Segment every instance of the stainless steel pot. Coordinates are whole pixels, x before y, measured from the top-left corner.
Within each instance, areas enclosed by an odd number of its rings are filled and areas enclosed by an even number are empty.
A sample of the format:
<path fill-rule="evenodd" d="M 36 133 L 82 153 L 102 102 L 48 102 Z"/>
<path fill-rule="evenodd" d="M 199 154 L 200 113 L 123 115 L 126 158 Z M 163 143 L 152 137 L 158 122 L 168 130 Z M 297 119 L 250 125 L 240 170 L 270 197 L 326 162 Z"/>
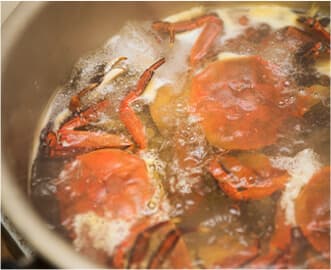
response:
<path fill-rule="evenodd" d="M 70 245 L 48 228 L 46 224 L 33 207 L 27 195 L 27 191 L 29 170 L 34 142 L 40 129 L 39 120 L 57 86 L 66 81 L 76 60 L 85 53 L 100 46 L 128 20 L 158 19 L 170 14 L 184 10 L 194 5 L 231 5 L 231 3 L 171 2 L 26 2 L 19 5 L 14 12 L 6 21 L 2 29 L 2 151 L 2 206 L 4 211 L 31 245 L 52 263 L 60 267 L 96 267 L 94 263 L 76 253 Z M 303 4 L 310 7 L 311 3 L 298 2 L 289 4 L 300 8 Z M 328 3 L 325 1 L 325 8 L 328 9 Z"/>

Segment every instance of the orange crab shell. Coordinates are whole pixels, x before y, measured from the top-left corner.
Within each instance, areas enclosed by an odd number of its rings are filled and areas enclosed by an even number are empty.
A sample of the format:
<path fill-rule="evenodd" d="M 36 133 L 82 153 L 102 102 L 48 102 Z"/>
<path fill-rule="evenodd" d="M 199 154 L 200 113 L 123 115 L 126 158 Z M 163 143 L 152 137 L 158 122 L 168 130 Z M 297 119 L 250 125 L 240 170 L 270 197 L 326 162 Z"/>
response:
<path fill-rule="evenodd" d="M 296 201 L 296 219 L 298 224 L 304 235 L 315 249 L 323 254 L 326 258 L 330 258 L 330 168 L 329 166 L 322 169 L 314 175 L 300 193 Z"/>
<path fill-rule="evenodd" d="M 126 220 L 133 219 L 142 212 L 153 195 L 154 189 L 149 180 L 146 166 L 143 160 L 137 156 L 117 149 L 104 149 L 77 156 L 74 161 L 67 164 L 59 176 L 56 196 L 59 202 L 62 222 L 71 218 L 75 215 L 89 211 L 93 211 L 101 216 L 106 212 L 114 218 L 118 218 Z"/>
<path fill-rule="evenodd" d="M 236 58 L 218 61 L 211 63 L 200 73 L 193 78 L 192 85 L 192 90 L 190 96 L 190 102 L 195 113 L 201 117 L 201 124 L 204 130 L 207 140 L 213 145 L 220 148 L 231 149 L 240 149 L 244 150 L 253 149 L 257 149 L 275 142 L 277 138 L 277 132 L 285 117 L 282 109 L 277 106 L 281 98 L 281 92 L 284 79 L 276 74 L 275 68 L 257 56 L 246 56 Z"/>
<path fill-rule="evenodd" d="M 284 188 L 289 176 L 285 171 L 278 169 L 272 167 L 268 158 L 264 154 L 250 153 L 245 153 L 236 157 L 228 155 L 229 156 L 222 156 L 217 159 L 213 159 L 210 163 L 208 169 L 210 173 L 214 176 L 218 183 L 218 184 L 223 191 L 234 200 L 239 200 L 260 199 L 269 196 L 275 192 Z"/>

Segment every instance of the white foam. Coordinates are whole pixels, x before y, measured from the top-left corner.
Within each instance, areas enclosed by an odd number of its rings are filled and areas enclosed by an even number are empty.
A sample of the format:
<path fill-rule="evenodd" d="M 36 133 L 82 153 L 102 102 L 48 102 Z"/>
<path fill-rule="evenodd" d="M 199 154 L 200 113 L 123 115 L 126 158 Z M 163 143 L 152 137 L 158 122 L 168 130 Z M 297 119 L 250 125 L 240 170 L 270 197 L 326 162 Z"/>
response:
<path fill-rule="evenodd" d="M 122 28 L 118 35 L 112 38 L 108 41 L 106 45 L 110 50 L 114 58 L 123 56 L 128 58 L 127 61 L 130 69 L 136 69 L 140 72 L 145 70 L 149 66 L 155 62 L 161 57 L 162 53 L 162 44 L 158 43 L 157 41 L 150 32 L 150 24 L 145 24 L 134 22 L 129 22 Z"/>
<path fill-rule="evenodd" d="M 122 243 L 129 234 L 132 223 L 122 220 L 115 220 L 117 219 L 110 220 L 99 216 L 93 212 L 89 212 L 77 215 L 74 217 L 73 224 L 74 230 L 76 237 L 73 243 L 77 250 L 79 251 L 85 248 L 92 248 L 105 251 L 107 254 L 111 255 L 119 244 Z"/>
<path fill-rule="evenodd" d="M 173 90 L 178 93 L 182 90 L 184 85 L 186 81 L 185 78 L 187 73 L 189 69 L 189 56 L 192 48 L 196 40 L 200 34 L 202 29 L 198 28 L 190 31 L 178 34 L 175 37 L 175 41 L 173 46 L 168 48 L 168 49 L 165 53 L 166 62 L 156 71 L 154 76 L 141 97 L 143 99 L 148 103 L 153 102 L 156 96 L 158 90 L 162 87 L 166 85 L 170 85 Z"/>
<path fill-rule="evenodd" d="M 101 91 L 102 93 L 102 89 L 113 80 L 118 76 L 122 74 L 126 71 L 124 68 L 115 68 L 111 70 L 105 75 L 105 76 L 103 80 L 100 84 L 95 90 L 97 91 Z"/>
<path fill-rule="evenodd" d="M 246 26 L 240 25 L 238 22 L 240 17 L 244 15 L 248 16 L 248 9 L 246 8 L 222 8 L 220 9 L 216 9 L 215 11 L 220 18 L 222 19 L 223 23 L 223 31 L 220 37 L 220 41 L 221 43 L 225 42 L 225 41 L 236 37 L 242 33 L 248 27 Z"/>
<path fill-rule="evenodd" d="M 281 207 L 284 209 L 286 218 L 286 223 L 296 226 L 295 213 L 295 201 L 301 190 L 309 181 L 312 176 L 323 166 L 320 162 L 318 156 L 312 149 L 308 148 L 300 152 L 294 157 L 286 157 L 282 156 L 273 158 L 271 160 L 272 165 L 277 168 L 285 170 L 290 174 L 290 178 L 286 185 L 283 193 L 281 199 Z"/>

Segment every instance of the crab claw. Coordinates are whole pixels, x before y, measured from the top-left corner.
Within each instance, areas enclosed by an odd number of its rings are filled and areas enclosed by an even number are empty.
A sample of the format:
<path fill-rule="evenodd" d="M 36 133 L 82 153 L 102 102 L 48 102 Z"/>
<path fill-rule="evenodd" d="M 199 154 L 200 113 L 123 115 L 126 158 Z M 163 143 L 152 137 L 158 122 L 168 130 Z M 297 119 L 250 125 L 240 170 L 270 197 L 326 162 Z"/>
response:
<path fill-rule="evenodd" d="M 101 75 L 99 79 L 99 76 L 97 82 L 93 82 L 86 87 L 78 93 L 77 94 L 72 96 L 70 100 L 69 107 L 70 111 L 75 112 L 80 111 L 81 103 L 81 98 L 87 94 L 88 93 L 100 86 L 107 83 L 112 80 L 125 71 L 124 69 L 114 69 L 115 66 L 120 62 L 127 59 L 126 57 L 118 57 L 106 65 L 104 72 Z"/>
<path fill-rule="evenodd" d="M 134 90 L 125 97 L 121 103 L 120 108 L 120 118 L 135 141 L 141 149 L 145 149 L 147 145 L 147 141 L 144 127 L 140 119 L 136 115 L 134 111 L 129 105 L 138 98 L 142 94 L 153 75 L 156 69 L 160 67 L 165 62 L 165 58 L 162 58 L 148 68 L 141 76 Z"/>
<path fill-rule="evenodd" d="M 75 130 L 85 126 L 94 121 L 98 120 L 99 114 L 105 111 L 109 106 L 109 100 L 104 100 L 90 107 L 62 125 L 62 126 L 56 133 L 53 131 L 49 131 L 46 135 L 45 141 L 48 147 L 48 155 L 51 157 L 63 157 L 98 149 L 105 148 L 123 148 L 131 145 L 132 143 L 126 138 L 124 136 L 112 134 L 102 131 L 95 131 Z"/>
<path fill-rule="evenodd" d="M 165 33 L 169 33 L 170 37 L 170 42 L 173 43 L 175 38 L 175 33 L 179 33 L 195 29 L 205 25 L 205 26 L 202 32 L 195 43 L 191 51 L 190 58 L 190 62 L 192 66 L 196 64 L 207 55 L 216 38 L 221 32 L 223 28 L 223 21 L 215 14 L 208 14 L 196 18 L 191 20 L 179 22 L 172 23 L 159 21 L 153 23 L 152 28 L 157 31 Z"/>
<path fill-rule="evenodd" d="M 287 181 L 289 176 L 285 171 L 273 168 L 270 163 L 268 158 L 261 154 L 244 154 L 238 157 L 228 156 L 221 157 L 218 159 L 213 159 L 210 163 L 208 169 L 217 181 L 219 186 L 227 195 L 233 199 L 238 200 L 261 199 L 270 195 L 278 190 L 282 189 Z"/>
<path fill-rule="evenodd" d="M 135 226 L 131 231 L 132 233 L 125 242 L 122 243 L 116 250 L 112 260 L 115 267 L 123 268 L 124 266 L 129 269 L 134 268 L 141 268 L 152 269 L 164 267 L 166 265 L 172 268 L 191 268 L 191 260 L 186 246 L 179 231 L 171 221 L 163 221 L 150 226 L 146 226 L 150 223 L 145 221 Z"/>

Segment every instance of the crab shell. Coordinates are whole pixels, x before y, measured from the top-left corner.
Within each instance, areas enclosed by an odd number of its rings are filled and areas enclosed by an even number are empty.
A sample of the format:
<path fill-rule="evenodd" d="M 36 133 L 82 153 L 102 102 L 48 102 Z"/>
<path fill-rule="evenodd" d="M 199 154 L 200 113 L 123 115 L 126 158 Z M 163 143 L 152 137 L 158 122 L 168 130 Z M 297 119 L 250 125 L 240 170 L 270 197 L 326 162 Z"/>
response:
<path fill-rule="evenodd" d="M 193 78 L 190 100 L 194 113 L 200 116 L 203 129 L 207 140 L 213 145 L 219 148 L 230 149 L 239 149 L 244 150 L 257 149 L 275 142 L 277 138 L 278 129 L 286 117 L 286 113 L 277 105 L 281 99 L 281 94 L 283 78 L 277 76 L 272 66 L 257 56 L 246 56 L 218 61 L 211 63 L 200 73 Z"/>
<path fill-rule="evenodd" d="M 142 213 L 154 193 L 154 188 L 149 179 L 146 166 L 143 160 L 137 156 L 121 150 L 113 149 L 104 149 L 91 152 L 77 156 L 74 161 L 67 164 L 62 171 L 59 177 L 56 196 L 59 202 L 61 217 L 61 221 L 71 220 L 75 215 L 92 211 L 103 217 L 105 213 L 115 219 L 132 220 L 137 219 Z"/>
<path fill-rule="evenodd" d="M 304 235 L 315 249 L 323 254 L 323 257 L 330 258 L 330 168 L 329 166 L 322 169 L 314 175 L 300 193 L 296 201 L 296 219 L 298 224 Z"/>

